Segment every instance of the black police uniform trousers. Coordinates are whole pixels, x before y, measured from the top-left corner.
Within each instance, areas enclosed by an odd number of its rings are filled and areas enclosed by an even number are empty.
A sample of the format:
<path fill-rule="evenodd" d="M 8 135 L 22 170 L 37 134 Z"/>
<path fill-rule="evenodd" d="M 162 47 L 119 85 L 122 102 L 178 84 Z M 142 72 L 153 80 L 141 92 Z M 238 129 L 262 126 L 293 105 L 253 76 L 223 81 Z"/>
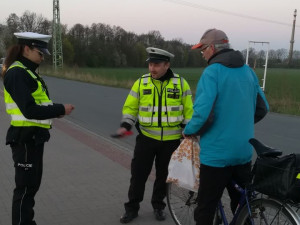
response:
<path fill-rule="evenodd" d="M 151 171 L 154 160 L 155 160 L 156 178 L 154 183 L 152 196 L 151 203 L 154 209 L 164 209 L 166 205 L 164 201 L 163 201 L 166 195 L 166 180 L 168 173 L 168 165 L 172 154 L 180 144 L 180 140 L 160 141 L 147 137 L 139 133 L 136 138 L 136 143 L 134 151 L 134 155 L 131 164 L 131 174 L 130 185 L 128 195 L 129 201 L 124 204 L 126 212 L 138 212 L 140 207 L 139 203 L 143 200 L 145 188 L 145 184 Z"/>
<path fill-rule="evenodd" d="M 232 166 L 224 167 L 213 167 L 201 164 L 200 167 L 200 183 L 199 187 L 197 200 L 198 204 L 194 212 L 194 218 L 196 222 L 196 225 L 212 225 L 214 217 L 218 202 L 221 198 L 225 187 L 227 188 L 231 201 L 230 205 L 233 213 L 234 213 L 238 205 L 241 194 L 233 187 L 232 181 L 233 181 L 243 188 L 250 183 L 251 179 L 251 162 L 241 165 Z"/>
<path fill-rule="evenodd" d="M 43 167 L 43 161 L 44 143 L 36 145 L 34 140 L 28 142 L 24 143 L 15 143 L 11 144 L 12 154 L 13 159 L 15 168 L 15 182 L 16 186 L 13 193 L 12 212 L 12 225 L 35 225 L 34 216 L 34 212 L 33 208 L 35 204 L 34 198 L 36 194 L 39 189 L 41 183 Z"/>

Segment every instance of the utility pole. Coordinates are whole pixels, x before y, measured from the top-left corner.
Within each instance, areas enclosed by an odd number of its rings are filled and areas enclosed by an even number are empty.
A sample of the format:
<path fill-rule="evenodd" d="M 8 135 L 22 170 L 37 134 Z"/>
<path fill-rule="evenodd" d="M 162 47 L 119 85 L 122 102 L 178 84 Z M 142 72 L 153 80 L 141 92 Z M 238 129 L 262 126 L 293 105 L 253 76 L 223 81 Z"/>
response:
<path fill-rule="evenodd" d="M 52 26 L 53 30 L 53 66 L 55 70 L 55 71 L 59 68 L 60 70 L 63 66 L 63 56 L 62 47 L 61 30 L 60 17 L 59 0 L 53 0 L 53 22 Z"/>
<path fill-rule="evenodd" d="M 296 19 L 297 13 L 297 9 L 295 9 L 294 14 L 293 26 L 292 31 L 291 39 L 290 44 L 289 54 L 288 61 L 288 65 L 292 65 L 291 64 L 293 53 L 294 38 L 295 30 Z"/>

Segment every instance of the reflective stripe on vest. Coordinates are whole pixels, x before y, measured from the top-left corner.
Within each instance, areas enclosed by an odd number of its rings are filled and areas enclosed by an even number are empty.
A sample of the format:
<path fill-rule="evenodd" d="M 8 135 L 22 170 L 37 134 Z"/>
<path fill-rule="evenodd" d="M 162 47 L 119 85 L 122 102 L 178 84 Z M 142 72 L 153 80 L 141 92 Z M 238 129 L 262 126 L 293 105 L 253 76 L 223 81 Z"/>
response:
<path fill-rule="evenodd" d="M 129 114 L 125 114 L 125 116 L 124 114 L 121 122 L 123 122 L 121 123 L 126 122 L 132 126 L 134 125 L 136 121 L 136 117 L 133 116 Z"/>
<path fill-rule="evenodd" d="M 52 121 L 53 120 L 48 119 L 50 120 L 37 120 L 27 119 L 22 115 L 11 115 L 12 120 L 15 121 L 23 121 L 30 122 L 34 123 L 47 125 L 51 125 Z"/>
<path fill-rule="evenodd" d="M 161 135 L 161 131 L 160 130 L 156 131 L 158 130 L 153 130 L 146 127 L 140 126 L 140 128 L 141 130 L 146 132 L 150 134 L 150 135 L 159 136 Z M 181 135 L 182 130 L 180 129 L 178 130 L 167 130 L 163 131 L 163 134 L 166 135 Z"/>
<path fill-rule="evenodd" d="M 136 98 L 139 98 L 139 94 L 132 90 L 131 90 L 129 94 Z"/>
<path fill-rule="evenodd" d="M 6 103 L 6 108 L 7 110 L 14 109 L 19 109 L 16 103 Z M 47 105 L 51 105 L 53 104 L 49 102 L 45 102 L 45 103 L 38 104 L 40 105 L 47 106 Z"/>
<path fill-rule="evenodd" d="M 183 115 L 181 115 L 177 117 L 161 117 L 161 122 L 169 122 L 174 123 L 172 122 L 182 121 L 183 119 Z M 140 122 L 145 123 L 158 122 L 158 118 L 156 117 L 143 117 L 139 115 L 138 118 Z"/>
<path fill-rule="evenodd" d="M 181 123 L 186 124 L 190 121 L 190 120 L 191 119 L 183 119 L 185 120 Z"/>
<path fill-rule="evenodd" d="M 147 76 L 143 77 L 142 80 L 143 85 L 147 85 L 148 81 L 149 83 L 150 75 Z"/>
<path fill-rule="evenodd" d="M 24 121 L 33 123 L 46 125 L 50 125 L 52 124 L 52 120 L 51 119 L 45 120 L 40 120 L 28 119 L 21 114 L 11 114 L 11 117 L 12 121 Z M 16 110 L 20 111 L 16 103 L 7 103 L 6 106 L 6 110 L 8 111 L 12 110 Z M 51 102 L 46 102 L 41 104 L 39 104 L 44 106 L 51 105 L 53 104 Z"/>
<path fill-rule="evenodd" d="M 171 111 L 182 111 L 183 109 L 183 105 L 178 105 L 180 106 L 162 106 L 161 108 L 162 112 Z M 158 108 L 159 108 L 158 106 L 152 107 L 151 106 L 147 107 L 140 106 L 139 109 L 140 111 L 151 112 L 158 112 Z"/>
<path fill-rule="evenodd" d="M 188 91 L 184 91 L 182 95 L 182 97 L 189 96 L 187 95 L 192 95 L 192 94 L 191 90 L 186 90 Z"/>

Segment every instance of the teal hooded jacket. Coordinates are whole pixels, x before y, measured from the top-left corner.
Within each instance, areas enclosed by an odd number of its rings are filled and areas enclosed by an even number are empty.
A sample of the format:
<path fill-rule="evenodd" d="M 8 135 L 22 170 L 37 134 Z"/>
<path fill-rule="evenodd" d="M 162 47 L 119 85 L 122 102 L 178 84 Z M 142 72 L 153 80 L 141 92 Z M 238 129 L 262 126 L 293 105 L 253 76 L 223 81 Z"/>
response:
<path fill-rule="evenodd" d="M 184 135 L 192 135 L 200 132 L 200 163 L 206 165 L 216 167 L 223 167 L 244 164 L 252 160 L 253 149 L 249 143 L 249 139 L 254 137 L 254 123 L 263 118 L 269 110 L 269 106 L 264 94 L 259 84 L 256 74 L 249 66 L 244 63 L 244 59 L 239 51 L 235 51 L 231 49 L 227 49 L 219 52 L 212 57 L 208 62 L 209 65 L 205 69 L 197 85 L 196 95 L 193 108 L 194 112 L 192 118 L 186 126 L 184 130 Z"/>

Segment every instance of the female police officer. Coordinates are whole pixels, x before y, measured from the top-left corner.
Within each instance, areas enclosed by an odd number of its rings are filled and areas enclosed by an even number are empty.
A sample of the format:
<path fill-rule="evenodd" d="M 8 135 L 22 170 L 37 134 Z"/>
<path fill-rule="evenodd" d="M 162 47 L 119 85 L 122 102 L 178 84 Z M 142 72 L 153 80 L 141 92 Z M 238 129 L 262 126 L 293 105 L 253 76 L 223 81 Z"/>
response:
<path fill-rule="evenodd" d="M 43 165 L 43 156 L 44 142 L 48 141 L 50 137 L 49 130 L 51 127 L 51 118 L 62 117 L 71 113 L 74 108 L 72 104 L 55 104 L 50 100 L 47 87 L 41 77 L 35 72 L 39 65 L 44 60 L 44 54 L 50 55 L 47 46 L 48 42 L 51 37 L 50 35 L 46 35 L 28 32 L 14 34 L 18 39 L 18 43 L 10 48 L 6 57 L 2 71 L 2 75 L 4 82 L 4 96 L 7 112 L 11 117 L 11 125 L 8 130 L 6 139 L 6 143 L 11 146 L 15 169 L 15 180 L 16 186 L 13 193 L 12 214 L 12 225 L 35 225 L 33 208 L 35 203 L 34 198 L 39 188 L 41 182 Z"/>

